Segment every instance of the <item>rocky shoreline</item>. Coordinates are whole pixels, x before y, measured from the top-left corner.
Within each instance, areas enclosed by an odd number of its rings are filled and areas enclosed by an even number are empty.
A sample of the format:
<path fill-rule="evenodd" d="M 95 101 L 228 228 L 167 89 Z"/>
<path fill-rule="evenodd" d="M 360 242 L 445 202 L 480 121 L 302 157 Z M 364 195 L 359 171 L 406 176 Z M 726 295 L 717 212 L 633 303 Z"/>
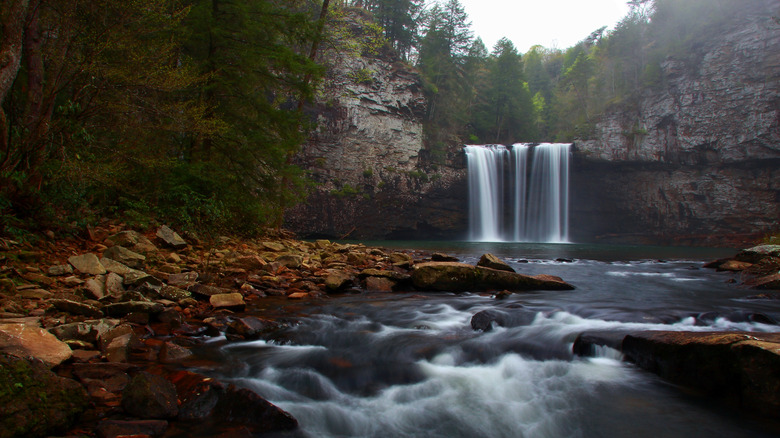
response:
<path fill-rule="evenodd" d="M 266 336 L 283 323 L 257 310 L 267 301 L 318 300 L 345 293 L 389 292 L 485 291 L 502 295 L 529 290 L 570 290 L 575 288 L 556 276 L 524 276 L 487 253 L 476 266 L 459 263 L 447 255 L 385 250 L 361 245 L 344 245 L 327 241 L 304 242 L 282 232 L 257 240 L 235 240 L 223 236 L 210 243 L 184 238 L 166 226 L 145 234 L 126 229 L 120 224 L 88 229 L 88 238 L 68 241 L 48 238 L 33 246 L 0 239 L 0 400 L 0 438 L 28 436 L 155 436 L 196 433 L 203 425 L 226 436 L 250 436 L 258 433 L 296 429 L 296 419 L 252 392 L 186 370 L 186 361 L 195 359 L 191 350 L 214 336 L 224 335 L 231 342 Z"/>

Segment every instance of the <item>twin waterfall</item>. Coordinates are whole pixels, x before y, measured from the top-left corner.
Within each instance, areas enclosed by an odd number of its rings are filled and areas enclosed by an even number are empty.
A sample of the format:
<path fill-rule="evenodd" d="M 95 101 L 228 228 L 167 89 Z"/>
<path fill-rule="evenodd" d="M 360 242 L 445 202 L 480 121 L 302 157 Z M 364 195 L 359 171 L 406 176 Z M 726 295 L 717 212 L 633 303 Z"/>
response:
<path fill-rule="evenodd" d="M 468 168 L 469 205 L 469 239 L 475 241 L 502 241 L 568 243 L 568 184 L 570 144 L 515 144 L 510 149 L 502 145 L 465 145 Z"/>

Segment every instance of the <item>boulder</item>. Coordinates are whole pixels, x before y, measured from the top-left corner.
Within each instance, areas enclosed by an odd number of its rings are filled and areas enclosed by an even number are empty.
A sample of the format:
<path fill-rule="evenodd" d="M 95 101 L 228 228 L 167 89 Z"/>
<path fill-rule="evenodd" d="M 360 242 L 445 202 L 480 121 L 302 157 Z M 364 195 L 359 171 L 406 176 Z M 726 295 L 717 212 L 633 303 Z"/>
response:
<path fill-rule="evenodd" d="M 365 280 L 365 289 L 369 291 L 376 292 L 392 292 L 395 287 L 396 287 L 397 283 L 389 278 L 385 277 L 367 277 Z"/>
<path fill-rule="evenodd" d="M 353 281 L 353 277 L 349 273 L 339 270 L 331 270 L 325 279 L 325 286 L 328 292 L 337 292 L 343 290 L 352 285 Z"/>
<path fill-rule="evenodd" d="M 63 341 L 72 340 L 82 341 L 92 343 L 96 343 L 100 336 L 115 326 L 114 320 L 102 319 L 100 320 L 91 320 L 60 325 L 49 329 L 49 332 L 53 334 L 59 339 Z"/>
<path fill-rule="evenodd" d="M 719 265 L 716 269 L 718 271 L 730 271 L 735 272 L 742 271 L 754 265 L 747 262 L 735 260 L 729 260 Z"/>
<path fill-rule="evenodd" d="M 75 315 L 79 315 L 96 318 L 103 317 L 103 312 L 98 308 L 88 304 L 65 299 L 50 299 L 49 302 L 53 307 L 60 311 Z"/>
<path fill-rule="evenodd" d="M 79 416 L 88 406 L 89 399 L 83 387 L 76 381 L 58 376 L 47 369 L 45 365 L 39 362 L 30 362 L 24 359 L 0 353 L 0 438 L 47 436 L 63 433 L 71 427 Z"/>
<path fill-rule="evenodd" d="M 196 284 L 189 288 L 189 291 L 197 295 L 205 297 L 209 297 L 220 294 L 225 294 L 230 293 L 230 289 L 223 288 L 219 287 L 200 284 Z"/>
<path fill-rule="evenodd" d="M 291 269 L 295 269 L 300 268 L 303 262 L 303 257 L 299 255 L 291 254 L 285 254 L 276 258 L 275 261 L 281 265 Z"/>
<path fill-rule="evenodd" d="M 780 274 L 775 274 L 773 275 L 765 276 L 746 282 L 749 286 L 755 289 L 764 290 L 780 290 Z"/>
<path fill-rule="evenodd" d="M 472 329 L 476 331 L 478 330 L 487 332 L 493 330 L 493 323 L 499 326 L 502 326 L 504 321 L 504 315 L 499 311 L 489 309 L 481 311 L 473 315 L 470 322 Z"/>
<path fill-rule="evenodd" d="M 735 260 L 754 264 L 759 262 L 763 259 L 769 257 L 780 257 L 780 245 L 772 245 L 768 244 L 766 245 L 759 245 L 748 249 L 744 249 L 735 256 Z"/>
<path fill-rule="evenodd" d="M 142 371 L 134 375 L 122 392 L 122 407 L 129 414 L 139 418 L 148 419 L 153 418 L 158 419 L 173 418 L 178 415 L 178 400 L 175 386 L 163 377 Z"/>
<path fill-rule="evenodd" d="M 105 281 L 105 277 L 101 275 L 88 279 L 84 284 L 84 290 L 89 297 L 98 300 L 106 296 Z"/>
<path fill-rule="evenodd" d="M 132 270 L 124 274 L 123 284 L 129 286 L 136 286 L 140 285 L 144 283 L 148 283 L 154 286 L 162 286 L 163 282 L 151 275 L 143 271 L 136 270 Z"/>
<path fill-rule="evenodd" d="M 95 254 L 89 253 L 83 255 L 70 257 L 68 261 L 75 269 L 84 274 L 97 275 L 101 275 L 106 273 L 106 268 L 101 263 Z"/>
<path fill-rule="evenodd" d="M 51 266 L 48 270 L 48 274 L 51 276 L 63 276 L 68 275 L 73 273 L 73 268 L 69 263 L 64 265 L 59 265 Z"/>
<path fill-rule="evenodd" d="M 279 324 L 273 321 L 251 316 L 247 317 L 237 318 L 229 323 L 225 331 L 226 337 L 231 340 L 246 339 L 258 339 L 270 332 L 276 330 L 279 326 Z"/>
<path fill-rule="evenodd" d="M 143 267 L 146 260 L 146 257 L 142 255 L 121 246 L 113 246 L 104 251 L 103 256 L 106 258 L 111 259 L 129 267 L 137 269 Z"/>
<path fill-rule="evenodd" d="M 185 290 L 178 288 L 174 286 L 167 285 L 162 287 L 157 293 L 161 298 L 177 302 L 184 299 L 191 297 L 191 293 Z"/>
<path fill-rule="evenodd" d="M 272 242 L 268 241 L 266 242 L 262 242 L 263 247 L 270 251 L 278 252 L 282 252 L 287 250 L 286 246 L 278 242 Z"/>
<path fill-rule="evenodd" d="M 241 293 L 225 293 L 223 294 L 218 294 L 212 295 L 209 299 L 210 304 L 215 308 L 219 309 L 221 308 L 238 311 L 242 311 L 246 308 L 246 304 Z"/>
<path fill-rule="evenodd" d="M 384 270 L 369 268 L 370 269 L 365 269 L 360 272 L 360 277 L 381 277 L 389 279 L 398 282 L 407 282 L 411 280 L 411 275 L 395 271 L 388 270 Z"/>
<path fill-rule="evenodd" d="M 106 276 L 104 281 L 105 286 L 104 290 L 107 295 L 118 296 L 125 292 L 124 284 L 124 278 L 117 274 L 110 271 Z"/>
<path fill-rule="evenodd" d="M 106 240 L 110 245 L 126 247 L 132 249 L 133 252 L 144 253 L 156 252 L 158 249 L 145 235 L 133 230 L 129 230 L 127 231 L 123 231 L 108 237 Z"/>
<path fill-rule="evenodd" d="M 480 260 L 478 261 L 477 266 L 506 271 L 515 272 L 515 270 L 508 265 L 508 264 L 501 260 L 493 254 L 488 253 L 481 256 Z"/>
<path fill-rule="evenodd" d="M 163 225 L 157 230 L 156 235 L 157 238 L 166 245 L 175 249 L 181 249 L 187 247 L 187 242 L 176 232 L 167 226 Z"/>
<path fill-rule="evenodd" d="M 53 367 L 58 365 L 72 356 L 72 351 L 68 345 L 43 328 L 26 324 L 15 323 L 11 324 L 0 324 L 0 352 L 24 358 L 36 358 L 48 366 Z"/>
<path fill-rule="evenodd" d="M 188 272 L 184 272 L 176 274 L 170 274 L 168 277 L 168 284 L 175 286 L 183 286 L 194 283 L 198 279 L 199 275 L 197 272 L 192 271 Z"/>
<path fill-rule="evenodd" d="M 532 277 L 512 272 L 474 266 L 462 263 L 450 262 L 430 262 L 415 265 L 412 274 L 412 279 L 414 286 L 421 290 L 448 291 L 458 292 L 465 291 L 507 290 L 512 291 L 543 290 L 571 290 L 575 288 L 557 277 L 542 275 Z"/>
<path fill-rule="evenodd" d="M 622 343 L 622 350 L 626 357 L 641 367 L 675 383 L 705 391 L 711 395 L 730 398 L 741 403 L 744 408 L 775 419 L 780 419 L 780 333 L 734 332 L 660 332 L 635 333 L 627 335 Z"/>
<path fill-rule="evenodd" d="M 104 257 L 100 259 L 100 263 L 104 266 L 107 271 L 113 273 L 117 274 L 121 276 L 125 276 L 126 274 L 135 270 L 115 260 L 108 258 Z"/>
<path fill-rule="evenodd" d="M 182 361 L 190 358 L 194 355 L 189 349 L 172 342 L 165 342 L 162 346 L 158 357 L 161 362 L 166 363 L 173 363 Z"/>
<path fill-rule="evenodd" d="M 132 313 L 157 314 L 164 310 L 164 306 L 158 303 L 143 301 L 126 301 L 105 305 L 102 310 L 109 316 L 120 317 Z"/>
<path fill-rule="evenodd" d="M 298 424 L 294 417 L 247 389 L 239 389 L 232 385 L 226 386 L 217 380 L 198 374 L 186 371 L 179 371 L 171 375 L 170 379 L 175 385 L 181 401 L 179 415 L 179 419 L 193 422 L 198 421 L 207 421 L 211 424 L 221 424 L 226 426 L 237 425 L 242 425 L 250 429 L 252 433 L 256 434 L 292 430 L 296 429 Z"/>
<path fill-rule="evenodd" d="M 459 262 L 458 258 L 447 254 L 436 252 L 438 253 L 434 253 L 430 256 L 432 261 L 447 262 Z"/>

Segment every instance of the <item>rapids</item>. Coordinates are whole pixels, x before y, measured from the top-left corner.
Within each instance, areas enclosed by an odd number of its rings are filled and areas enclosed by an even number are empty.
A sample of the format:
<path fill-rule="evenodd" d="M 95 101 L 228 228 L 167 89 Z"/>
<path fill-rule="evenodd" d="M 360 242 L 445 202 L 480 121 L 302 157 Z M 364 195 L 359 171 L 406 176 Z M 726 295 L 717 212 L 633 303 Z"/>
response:
<path fill-rule="evenodd" d="M 696 249 L 678 259 L 638 259 L 635 252 L 674 254 L 674 250 L 644 248 L 612 248 L 575 245 L 496 245 L 489 247 L 466 244 L 445 249 L 472 264 L 488 248 L 522 273 L 559 275 L 577 287 L 576 291 L 517 293 L 502 301 L 483 294 L 424 293 L 347 295 L 309 303 L 285 305 L 276 310 L 289 316 L 290 326 L 272 338 L 260 341 L 228 343 L 217 337 L 201 352 L 222 364 L 216 369 L 201 371 L 252 389 L 297 417 L 301 430 L 281 436 L 320 437 L 737 437 L 777 437 L 778 426 L 737 413 L 731 407 L 667 384 L 653 375 L 621 361 L 619 352 L 604 347 L 597 358 L 575 358 L 570 347 L 579 333 L 589 330 L 713 330 L 780 331 L 780 326 L 756 322 L 755 313 L 780 321 L 780 302 L 744 298 L 752 292 L 727 282 L 733 275 L 700 268 L 706 256 L 696 259 Z M 502 315 L 503 323 L 486 332 L 472 330 L 470 320 L 475 313 L 489 308 Z M 569 258 L 554 262 L 555 254 Z"/>

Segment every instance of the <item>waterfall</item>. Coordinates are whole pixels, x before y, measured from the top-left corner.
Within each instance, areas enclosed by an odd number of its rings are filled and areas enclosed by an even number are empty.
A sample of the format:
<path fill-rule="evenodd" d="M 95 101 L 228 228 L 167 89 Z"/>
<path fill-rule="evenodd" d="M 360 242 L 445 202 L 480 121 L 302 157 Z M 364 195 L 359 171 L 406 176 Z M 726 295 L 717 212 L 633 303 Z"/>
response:
<path fill-rule="evenodd" d="M 502 145 L 465 145 L 468 168 L 469 202 L 469 239 L 477 241 L 562 242 L 568 242 L 568 200 L 569 194 L 568 181 L 570 144 L 555 144 L 551 143 L 533 144 L 518 143 L 512 146 L 511 151 Z"/>

